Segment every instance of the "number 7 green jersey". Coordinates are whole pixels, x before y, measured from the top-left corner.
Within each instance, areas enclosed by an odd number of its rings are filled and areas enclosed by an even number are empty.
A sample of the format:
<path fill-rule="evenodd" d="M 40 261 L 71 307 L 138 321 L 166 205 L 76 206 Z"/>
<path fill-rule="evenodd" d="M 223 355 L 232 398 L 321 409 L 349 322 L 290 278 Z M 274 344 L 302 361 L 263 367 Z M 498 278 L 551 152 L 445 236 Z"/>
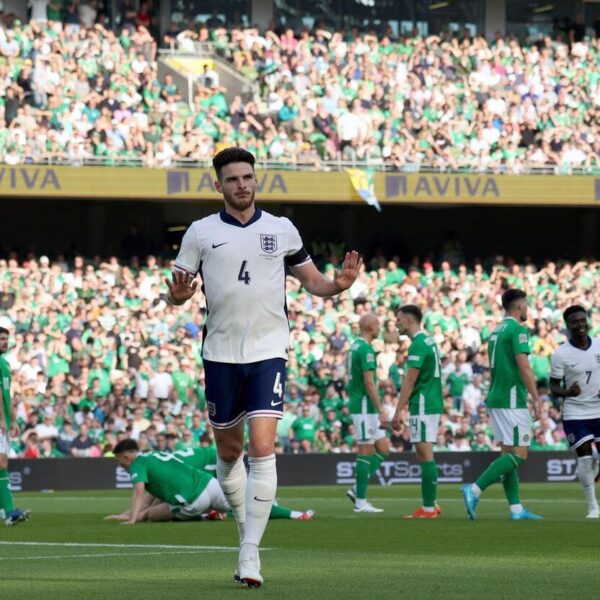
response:
<path fill-rule="evenodd" d="M 487 404 L 489 408 L 503 408 L 508 409 L 527 408 L 527 391 L 519 370 L 516 360 L 517 354 L 530 354 L 529 335 L 527 328 L 520 324 L 512 317 L 507 317 L 493 332 L 489 341 L 488 352 L 491 374 L 491 386 L 487 398 Z"/>
<path fill-rule="evenodd" d="M 411 416 L 439 414 L 444 413 L 439 353 L 434 339 L 421 331 L 413 339 L 408 351 L 406 367 L 419 369 L 419 374 L 409 401 L 409 411 Z"/>

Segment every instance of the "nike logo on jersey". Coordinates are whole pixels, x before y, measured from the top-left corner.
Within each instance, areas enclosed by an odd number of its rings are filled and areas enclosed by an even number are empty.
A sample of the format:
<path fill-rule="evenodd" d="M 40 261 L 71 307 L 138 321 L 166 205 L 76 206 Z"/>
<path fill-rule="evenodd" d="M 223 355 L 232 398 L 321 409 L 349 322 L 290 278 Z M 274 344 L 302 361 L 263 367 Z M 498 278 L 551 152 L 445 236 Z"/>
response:
<path fill-rule="evenodd" d="M 283 401 L 275 402 L 271 401 L 271 406 L 274 407 L 275 407 L 283 403 Z"/>
<path fill-rule="evenodd" d="M 229 492 L 231 493 L 226 492 L 223 490 L 224 495 L 229 496 L 231 496 L 238 493 L 239 490 L 233 491 L 235 492 Z"/>
<path fill-rule="evenodd" d="M 271 500 L 267 499 L 261 499 L 256 496 L 254 496 L 254 500 L 261 502 L 271 502 Z"/>
<path fill-rule="evenodd" d="M 215 249 L 219 247 L 228 243 L 229 242 L 222 242 L 224 243 L 214 244 L 213 242 L 212 247 L 214 249 Z"/>
<path fill-rule="evenodd" d="M 571 367 L 569 368 L 575 368 L 577 365 L 578 367 L 578 363 L 572 365 L 568 365 Z"/>

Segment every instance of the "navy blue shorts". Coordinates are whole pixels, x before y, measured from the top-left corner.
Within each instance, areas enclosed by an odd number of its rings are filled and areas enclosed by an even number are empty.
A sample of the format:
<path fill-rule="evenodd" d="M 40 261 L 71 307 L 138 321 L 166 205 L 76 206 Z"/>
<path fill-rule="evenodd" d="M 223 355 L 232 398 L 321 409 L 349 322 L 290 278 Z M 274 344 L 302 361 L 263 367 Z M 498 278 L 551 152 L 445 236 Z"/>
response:
<path fill-rule="evenodd" d="M 590 441 L 600 442 L 600 418 L 593 419 L 569 420 L 563 420 L 563 427 L 566 438 L 569 443 L 571 449 L 576 449 L 584 443 Z"/>
<path fill-rule="evenodd" d="M 246 364 L 238 364 L 215 362 L 204 359 L 205 381 L 205 390 L 210 422 L 215 429 L 227 429 L 235 426 L 246 417 L 250 418 L 262 416 L 281 418 L 283 411 L 283 405 L 285 386 L 285 373 L 286 361 L 280 357 Z"/>

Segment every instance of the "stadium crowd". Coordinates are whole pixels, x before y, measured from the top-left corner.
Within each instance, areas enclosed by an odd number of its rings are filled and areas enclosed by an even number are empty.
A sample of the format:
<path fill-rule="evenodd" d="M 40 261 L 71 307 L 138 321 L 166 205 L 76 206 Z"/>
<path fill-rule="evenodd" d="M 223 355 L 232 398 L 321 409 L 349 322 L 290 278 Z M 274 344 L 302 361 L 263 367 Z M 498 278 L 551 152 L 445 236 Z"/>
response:
<path fill-rule="evenodd" d="M 162 40 L 186 51 L 197 42 L 211 43 L 215 51 L 230 60 L 240 72 L 259 83 L 256 97 L 245 100 L 238 96 L 228 102 L 217 72 L 210 69 L 199 75 L 191 103 L 184 102 L 170 74 L 159 80 L 156 59 L 157 44 L 149 31 L 150 19 L 145 8 L 124 18 L 120 29 L 113 32 L 95 11 L 93 2 L 81 3 L 79 14 L 60 13 L 60 0 L 48 3 L 47 20 L 6 21 L 0 25 L 0 161 L 12 166 L 47 160 L 77 164 L 98 159 L 122 165 L 141 160 L 145 166 L 168 167 L 178 160 L 207 161 L 222 147 L 239 144 L 251 150 L 260 160 L 325 168 L 326 161 L 367 161 L 370 165 L 396 169 L 427 168 L 520 173 L 542 167 L 562 174 L 577 169 L 600 173 L 600 38 L 593 36 L 572 42 L 559 37 L 520 41 L 510 35 L 487 42 L 483 37 L 419 36 L 395 37 L 389 32 L 331 31 L 321 28 L 300 31 L 219 26 L 218 20 L 183 31 L 171 27 Z M 64 4 L 77 7 L 77 1 Z"/>
<path fill-rule="evenodd" d="M 124 437 L 137 438 L 142 448 L 172 449 L 214 443 L 206 412 L 200 335 L 205 313 L 204 297 L 200 292 L 182 308 L 167 305 L 165 279 L 173 265 L 149 255 L 144 261 L 121 262 L 115 257 L 89 261 L 78 255 L 71 264 L 62 258 L 30 257 L 20 264 L 15 257 L 0 260 L 0 325 L 10 330 L 11 345 L 5 357 L 11 366 L 18 421 L 12 433 L 13 457 L 102 456 Z M 562 309 L 575 301 L 591 308 L 591 336 L 600 334 L 600 312 L 596 307 L 600 291 L 600 262 L 521 264 L 499 257 L 484 266 L 479 262 L 470 267 L 460 261 L 442 260 L 437 266 L 415 258 L 410 265 L 400 266 L 398 260 L 378 256 L 368 263 L 353 286 L 337 299 L 312 297 L 300 288 L 298 280 L 288 277 L 287 294 L 291 337 L 285 412 L 278 428 L 278 452 L 351 452 L 355 446 L 353 427 L 348 411 L 345 387 L 348 347 L 357 336 L 359 315 L 373 311 L 381 321 L 381 334 L 376 341 L 378 390 L 391 417 L 402 383 L 408 340 L 397 336 L 393 310 L 403 303 L 417 303 L 425 313 L 424 328 L 434 336 L 441 350 L 445 406 L 436 451 L 496 449 L 485 404 L 489 380 L 486 346 L 492 330 L 502 317 L 499 298 L 504 287 L 522 287 L 530 297 L 531 362 L 545 405 L 544 416 L 536 425 L 532 449 L 566 449 L 559 404 L 549 396 L 549 357 L 563 338 Z M 408 426 L 388 432 L 394 450 L 411 450 Z M 336 253 L 313 247 L 313 256 L 323 258 L 326 273 L 337 264 Z"/>

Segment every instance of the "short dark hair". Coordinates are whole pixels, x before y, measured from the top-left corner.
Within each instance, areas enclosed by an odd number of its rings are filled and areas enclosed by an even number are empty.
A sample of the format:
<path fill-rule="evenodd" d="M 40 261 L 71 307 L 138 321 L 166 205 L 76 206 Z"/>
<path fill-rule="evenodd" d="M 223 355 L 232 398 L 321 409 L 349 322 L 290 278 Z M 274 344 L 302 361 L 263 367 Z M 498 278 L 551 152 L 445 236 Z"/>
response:
<path fill-rule="evenodd" d="M 421 323 L 423 316 L 422 312 L 417 305 L 406 305 L 402 306 L 398 309 L 398 312 L 402 312 L 403 314 L 407 314 L 412 316 L 416 319 L 418 323 Z"/>
<path fill-rule="evenodd" d="M 569 317 L 573 314 L 580 312 L 584 313 L 587 317 L 587 312 L 585 308 L 583 306 L 579 305 L 570 305 L 563 313 L 563 318 L 566 323 L 568 318 Z"/>
<path fill-rule="evenodd" d="M 139 447 L 136 441 L 129 438 L 127 438 L 120 441 L 115 447 L 112 453 L 116 456 L 128 452 L 132 452 L 139 451 Z"/>
<path fill-rule="evenodd" d="M 214 168 L 217 176 L 220 180 L 220 174 L 223 167 L 232 163 L 244 162 L 250 164 L 254 171 L 255 159 L 253 154 L 242 148 L 234 147 L 229 147 L 224 149 L 215 155 L 212 162 Z"/>
<path fill-rule="evenodd" d="M 4 334 L 9 335 L 9 330 L 3 327 L 0 327 L 0 334 Z"/>
<path fill-rule="evenodd" d="M 509 310 L 516 301 L 526 298 L 526 294 L 523 290 L 517 289 L 507 289 L 502 295 L 502 306 L 504 310 Z"/>

